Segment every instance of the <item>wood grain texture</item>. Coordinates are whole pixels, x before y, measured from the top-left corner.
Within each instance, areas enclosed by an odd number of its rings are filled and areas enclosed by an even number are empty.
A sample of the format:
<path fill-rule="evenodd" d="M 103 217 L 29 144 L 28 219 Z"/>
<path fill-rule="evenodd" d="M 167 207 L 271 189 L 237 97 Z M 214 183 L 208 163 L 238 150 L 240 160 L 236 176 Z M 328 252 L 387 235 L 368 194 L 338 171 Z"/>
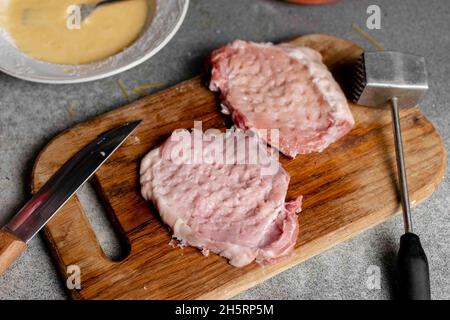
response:
<path fill-rule="evenodd" d="M 282 164 L 292 177 L 287 200 L 304 195 L 304 211 L 299 215 L 300 231 L 294 254 L 280 263 L 262 267 L 254 263 L 242 268 L 234 268 L 215 253 L 206 258 L 196 249 L 188 247 L 182 250 L 169 247 L 170 233 L 158 218 L 158 213 L 139 195 L 138 170 L 141 158 L 150 150 L 166 139 L 175 128 L 193 128 L 193 120 L 203 120 L 203 128 L 225 128 L 228 119 L 219 112 L 217 97 L 205 88 L 199 76 L 164 91 L 147 97 L 132 104 L 115 110 L 64 132 L 49 143 L 37 159 L 33 174 L 32 190 L 36 191 L 66 160 L 101 133 L 122 123 L 139 119 L 144 120 L 136 131 L 99 171 L 94 178 L 113 220 L 130 247 L 130 252 L 124 260 L 113 262 L 105 257 L 76 197 L 69 201 L 45 228 L 45 233 L 63 277 L 68 265 L 75 264 L 80 266 L 82 274 L 82 289 L 70 292 L 77 299 L 187 299 L 228 298 L 389 218 L 399 211 L 400 207 L 396 185 L 396 171 L 393 140 L 389 110 L 374 109 L 351 105 L 357 124 L 350 133 L 323 152 L 299 157 L 293 161 L 281 156 Z M 410 197 L 413 205 L 420 203 L 432 194 L 443 177 L 446 164 L 446 154 L 441 138 L 433 126 L 418 108 L 401 111 L 401 120 L 410 188 Z M 294 39 L 292 43 L 311 47 L 321 52 L 325 62 L 338 80 L 346 80 L 346 66 L 354 62 L 363 50 L 349 41 L 325 35 L 311 35 Z"/>
<path fill-rule="evenodd" d="M 8 231 L 1 229 L 0 232 L 0 275 L 12 264 L 13 264 L 16 259 L 24 252 L 27 246 L 23 241 L 19 239 Z"/>

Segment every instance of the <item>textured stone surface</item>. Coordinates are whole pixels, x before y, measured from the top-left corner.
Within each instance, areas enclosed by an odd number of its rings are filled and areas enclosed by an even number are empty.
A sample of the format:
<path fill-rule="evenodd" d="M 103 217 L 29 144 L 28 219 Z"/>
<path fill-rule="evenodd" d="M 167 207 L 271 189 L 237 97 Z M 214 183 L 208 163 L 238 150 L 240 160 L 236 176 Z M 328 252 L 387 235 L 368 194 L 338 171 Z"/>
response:
<path fill-rule="evenodd" d="M 256 41 L 279 41 L 306 33 L 327 33 L 350 39 L 369 49 L 374 48 L 350 27 L 353 22 L 364 28 L 367 15 L 366 8 L 374 2 L 369 0 L 351 1 L 338 1 L 335 5 L 306 7 L 286 4 L 276 0 L 192 0 L 188 15 L 180 31 L 166 47 L 149 61 L 131 70 L 114 77 L 86 84 L 68 85 L 46 85 L 25 82 L 0 73 L 0 205 L 0 224 L 4 224 L 27 199 L 30 173 L 36 154 L 55 134 L 73 125 L 138 98 L 134 95 L 127 101 L 117 87 L 116 80 L 121 79 L 127 87 L 153 82 L 162 82 L 169 86 L 198 74 L 203 66 L 204 59 L 211 50 L 237 38 Z M 387 299 L 391 297 L 391 269 L 402 228 L 401 218 L 395 218 L 285 272 L 241 294 L 236 298 L 311 299 Z M 424 112 L 440 130 L 448 149 L 450 140 L 450 114 L 448 82 L 450 71 L 450 8 L 446 0 L 410 1 L 380 0 L 376 2 L 382 8 L 382 29 L 369 32 L 389 49 L 419 54 L 427 58 L 431 90 L 421 105 Z M 450 261 L 449 179 L 447 175 L 438 191 L 427 201 L 414 210 L 414 222 L 430 261 L 432 292 L 434 299 L 450 299 L 450 278 L 448 272 Z M 30 242 L 30 249 L 0 279 L 0 299 L 61 299 L 67 297 L 42 239 L 38 237 Z M 366 270 L 372 265 L 381 267 L 381 290 L 368 290 L 366 283 L 368 277 Z M 103 240 L 108 234 L 107 228 L 100 226 L 96 229 Z M 108 252 L 114 255 L 118 248 L 108 245 Z M 96 207 L 90 203 L 91 196 L 85 196 L 86 206 Z M 92 209 L 93 221 L 101 221 Z"/>

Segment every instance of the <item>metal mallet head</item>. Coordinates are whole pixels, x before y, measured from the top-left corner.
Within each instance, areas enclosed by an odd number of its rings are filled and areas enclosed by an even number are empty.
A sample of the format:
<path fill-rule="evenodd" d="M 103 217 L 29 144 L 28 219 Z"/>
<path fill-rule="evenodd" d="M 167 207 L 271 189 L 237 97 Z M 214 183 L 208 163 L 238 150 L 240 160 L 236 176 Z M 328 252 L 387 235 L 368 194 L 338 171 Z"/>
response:
<path fill-rule="evenodd" d="M 382 107 L 387 105 L 393 97 L 397 97 L 397 103 L 399 108 L 412 107 L 416 106 L 428 89 L 427 73 L 424 58 L 418 56 L 396 52 L 391 52 L 383 51 L 381 52 L 365 52 L 359 59 L 355 65 L 352 75 L 352 84 L 351 98 L 356 104 L 373 107 Z"/>

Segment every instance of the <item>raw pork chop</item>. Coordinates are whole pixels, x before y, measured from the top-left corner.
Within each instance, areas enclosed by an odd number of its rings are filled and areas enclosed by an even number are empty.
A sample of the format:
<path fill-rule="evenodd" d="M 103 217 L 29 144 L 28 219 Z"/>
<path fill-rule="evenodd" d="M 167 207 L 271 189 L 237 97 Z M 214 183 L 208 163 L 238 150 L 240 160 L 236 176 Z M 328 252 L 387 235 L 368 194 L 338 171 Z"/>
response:
<path fill-rule="evenodd" d="M 273 44 L 261 44 L 236 40 L 231 44 L 212 52 L 210 60 L 212 70 L 210 89 L 221 92 L 223 110 L 231 114 L 235 125 L 243 129 L 279 129 L 279 143 L 270 140 L 265 133 L 260 133 L 261 137 L 284 154 L 293 158 L 298 154 L 322 151 L 332 143 L 348 133 L 355 123 L 343 92 L 323 63 L 320 53 L 309 48 L 292 46 L 288 44 L 274 46 Z"/>
<path fill-rule="evenodd" d="M 294 201 L 285 204 L 285 199 L 290 178 L 275 158 L 267 156 L 267 148 L 260 141 L 257 135 L 251 136 L 240 130 L 209 134 L 194 130 L 193 133 L 186 131 L 188 139 L 182 139 L 174 134 L 160 147 L 153 150 L 145 156 L 141 164 L 141 191 L 144 198 L 154 203 L 162 219 L 173 230 L 173 237 L 178 239 L 182 245 L 189 245 L 201 248 L 206 256 L 210 250 L 227 258 L 231 264 L 237 267 L 245 266 L 255 260 L 260 263 L 270 263 L 292 252 L 298 235 L 298 222 L 296 214 L 301 210 L 301 197 Z M 266 158 L 262 164 L 250 161 L 250 153 L 261 147 L 265 150 Z M 234 144 L 246 147 L 245 156 L 236 156 L 239 148 L 231 149 Z M 196 151 L 194 139 L 195 134 L 203 144 L 202 152 Z M 193 154 L 204 156 L 194 160 Z"/>

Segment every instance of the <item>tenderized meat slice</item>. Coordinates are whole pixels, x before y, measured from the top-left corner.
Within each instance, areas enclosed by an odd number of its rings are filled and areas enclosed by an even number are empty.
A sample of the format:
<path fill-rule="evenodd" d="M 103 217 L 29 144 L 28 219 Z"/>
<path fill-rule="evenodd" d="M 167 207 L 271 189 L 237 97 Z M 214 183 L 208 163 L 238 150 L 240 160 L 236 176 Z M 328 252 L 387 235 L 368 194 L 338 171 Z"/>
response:
<path fill-rule="evenodd" d="M 145 156 L 141 164 L 141 191 L 144 198 L 153 202 L 163 221 L 173 230 L 173 237 L 178 239 L 182 244 L 198 247 L 206 254 L 210 251 L 217 253 L 228 259 L 231 264 L 237 267 L 245 266 L 255 260 L 260 263 L 270 263 L 290 254 L 294 247 L 298 234 L 298 220 L 296 215 L 301 209 L 301 197 L 286 204 L 285 199 L 290 178 L 275 158 L 269 157 L 265 144 L 261 143 L 257 135 L 251 136 L 239 130 L 225 132 L 204 133 L 195 130 L 183 135 L 176 132 L 160 147 L 153 150 Z M 202 145 L 200 153 L 196 147 L 195 137 Z M 254 154 L 258 154 L 261 160 L 255 161 Z"/>
<path fill-rule="evenodd" d="M 243 129 L 279 129 L 279 143 L 270 140 L 264 132 L 260 134 L 261 138 L 286 155 L 293 158 L 298 154 L 322 151 L 332 143 L 348 133 L 354 125 L 354 120 L 343 93 L 331 74 L 323 63 L 320 53 L 309 48 L 288 45 L 261 44 L 238 40 L 213 52 L 210 58 L 211 72 L 210 90 L 221 92 L 222 106 L 225 113 L 230 113 L 236 126 Z"/>

